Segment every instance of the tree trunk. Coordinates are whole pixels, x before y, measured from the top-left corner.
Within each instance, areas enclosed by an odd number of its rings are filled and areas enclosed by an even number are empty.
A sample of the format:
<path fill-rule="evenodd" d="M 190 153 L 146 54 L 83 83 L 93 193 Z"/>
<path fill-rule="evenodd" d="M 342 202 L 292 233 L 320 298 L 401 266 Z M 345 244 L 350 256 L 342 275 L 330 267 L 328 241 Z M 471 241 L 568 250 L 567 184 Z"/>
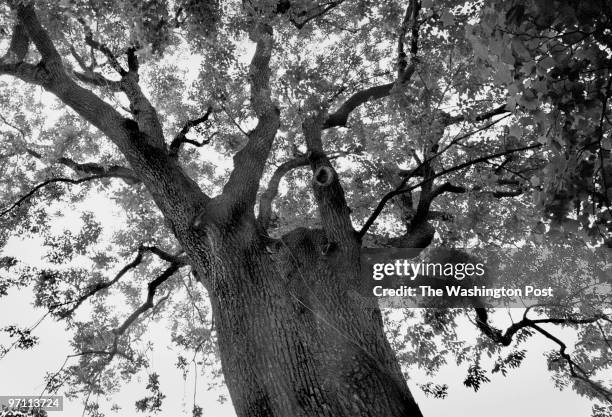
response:
<path fill-rule="evenodd" d="M 273 46 L 273 30 L 268 24 L 255 23 L 249 34 L 257 46 L 250 66 L 251 104 L 258 119 L 246 145 L 234 156 L 234 168 L 221 195 L 211 198 L 187 175 L 167 148 L 157 113 L 139 87 L 137 57 L 133 55 L 128 70 L 120 69 L 120 87 L 130 101 L 134 119 L 127 119 L 94 93 L 77 84 L 63 65 L 61 55 L 38 20 L 32 3 L 15 2 L 18 21 L 42 57 L 38 65 L 21 62 L 0 67 L 0 73 L 13 75 L 27 82 L 43 86 L 107 136 L 124 155 L 136 175 L 146 187 L 210 294 L 224 374 L 238 417 L 297 416 L 350 416 L 421 417 L 420 412 L 407 387 L 394 354 L 385 337 L 381 315 L 373 296 L 360 286 L 359 240 L 353 228 L 341 184 L 323 148 L 322 129 L 328 126 L 321 108 L 303 124 L 309 162 L 313 172 L 313 190 L 324 230 L 297 229 L 272 243 L 253 213 L 264 168 L 280 123 L 280 112 L 271 99 L 270 62 Z M 344 109 L 349 111 L 359 104 L 354 102 Z M 16 31 L 14 36 L 23 38 L 23 31 Z M 23 60 L 23 51 L 13 51 Z"/>
<path fill-rule="evenodd" d="M 330 247 L 321 231 L 296 229 L 271 246 L 259 235 L 253 219 L 231 228 L 206 227 L 210 248 L 208 270 L 204 272 L 212 303 L 224 375 L 238 416 L 422 416 L 405 383 L 395 356 L 384 334 L 380 311 L 372 298 L 360 295 L 358 285 L 359 262 L 357 250 L 352 256 Z"/>

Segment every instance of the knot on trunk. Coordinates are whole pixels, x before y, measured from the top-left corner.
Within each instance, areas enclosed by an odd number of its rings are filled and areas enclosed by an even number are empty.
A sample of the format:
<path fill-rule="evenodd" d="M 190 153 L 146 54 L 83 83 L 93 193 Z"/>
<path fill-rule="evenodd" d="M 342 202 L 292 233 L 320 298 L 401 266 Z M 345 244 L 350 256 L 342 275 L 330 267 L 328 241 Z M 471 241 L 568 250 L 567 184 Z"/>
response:
<path fill-rule="evenodd" d="M 314 174 L 313 179 L 314 184 L 320 187 L 325 187 L 329 186 L 332 182 L 334 178 L 334 171 L 329 167 L 325 166 L 321 166 L 317 168 Z"/>

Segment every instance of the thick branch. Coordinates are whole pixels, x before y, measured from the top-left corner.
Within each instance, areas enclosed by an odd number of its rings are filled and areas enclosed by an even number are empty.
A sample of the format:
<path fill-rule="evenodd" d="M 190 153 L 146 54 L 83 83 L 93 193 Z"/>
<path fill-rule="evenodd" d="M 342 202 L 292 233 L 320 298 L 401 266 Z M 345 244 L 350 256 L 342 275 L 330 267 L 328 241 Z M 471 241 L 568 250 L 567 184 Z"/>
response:
<path fill-rule="evenodd" d="M 125 94 L 130 102 L 130 109 L 138 123 L 139 129 L 142 133 L 146 134 L 148 142 L 158 148 L 164 148 L 165 146 L 163 131 L 157 112 L 143 92 L 138 83 L 139 79 L 138 71 L 139 67 L 135 46 L 127 49 L 128 70 L 124 69 L 114 54 L 107 46 L 100 42 L 93 39 L 93 35 L 91 29 L 85 24 L 83 24 L 86 32 L 85 37 L 85 43 L 104 54 L 112 68 L 120 74 L 122 80 L 117 84 Z M 94 82 L 104 85 L 106 80 L 97 80 L 98 77 L 94 76 Z M 116 87 L 117 83 L 112 85 Z"/>
<path fill-rule="evenodd" d="M 487 193 L 491 193 L 494 198 L 515 197 L 519 196 L 523 194 L 523 189 L 509 190 L 490 190 L 492 191 L 483 190 L 479 187 L 475 187 L 471 190 L 466 187 L 454 185 L 448 182 L 446 182 L 432 191 L 431 198 L 432 201 L 441 194 L 446 193 L 455 193 L 459 194 L 466 193 L 470 191 Z"/>
<path fill-rule="evenodd" d="M 139 247 L 137 254 L 134 260 L 123 267 L 111 280 L 99 283 L 93 286 L 85 293 L 77 298 L 66 303 L 61 304 L 74 303 L 72 307 L 62 312 L 60 316 L 64 318 L 71 316 L 80 306 L 84 302 L 99 292 L 110 287 L 120 280 L 125 274 L 143 262 L 143 256 L 145 252 L 150 252 L 155 254 L 165 261 L 176 264 L 180 267 L 186 265 L 186 261 L 178 256 L 170 254 L 154 246 L 143 246 L 145 245 Z M 57 304 L 51 307 L 59 307 Z"/>
<path fill-rule="evenodd" d="M 307 155 L 302 154 L 278 166 L 271 178 L 266 189 L 262 194 L 260 198 L 258 220 L 264 229 L 269 228 L 272 217 L 272 203 L 278 194 L 278 190 L 281 179 L 289 172 L 294 169 L 301 167 L 307 166 L 311 163 Z M 330 160 L 335 159 L 348 154 L 346 151 L 340 151 L 328 156 Z"/>
<path fill-rule="evenodd" d="M 329 114 L 323 125 L 323 129 L 340 126 L 345 126 L 352 111 L 361 105 L 369 101 L 380 99 L 388 96 L 395 83 L 391 82 L 386 84 L 372 87 L 360 91 L 354 94 L 348 99 L 333 113 Z"/>
<path fill-rule="evenodd" d="M 0 60 L 0 75 L 10 75 L 18 78 L 27 83 L 37 85 L 44 86 L 48 84 L 51 78 L 49 72 L 41 65 L 36 65 L 24 62 L 16 62 L 16 63 Z"/>
<path fill-rule="evenodd" d="M 354 230 L 350 216 L 350 211 L 345 198 L 344 191 L 337 174 L 323 148 L 322 139 L 323 112 L 319 111 L 314 115 L 310 116 L 303 122 L 302 127 L 308 151 L 308 157 L 313 174 L 312 186 L 323 228 L 331 243 L 351 245 L 355 240 Z"/>
<path fill-rule="evenodd" d="M 84 174 L 103 175 L 107 177 L 120 178 L 124 180 L 127 184 L 132 185 L 140 183 L 140 179 L 135 174 L 132 170 L 126 167 L 114 165 L 106 167 L 96 163 L 78 163 L 71 159 L 64 157 L 57 158 L 57 162 L 70 168 L 77 173 Z M 43 156 L 39 153 L 26 147 L 26 150 L 29 154 L 38 159 L 43 159 Z"/>
<path fill-rule="evenodd" d="M 19 2 L 16 8 L 18 21 L 22 23 L 26 30 L 28 37 L 35 45 L 41 55 L 43 60 L 50 69 L 58 70 L 61 65 L 62 60 L 60 55 L 49 36 L 40 23 L 37 17 L 32 4 L 28 2 Z"/>
<path fill-rule="evenodd" d="M 241 212 L 254 206 L 260 181 L 263 174 L 266 161 L 280 123 L 280 115 L 278 109 L 271 99 L 270 82 L 271 71 L 270 62 L 273 46 L 273 35 L 272 28 L 266 25 L 258 24 L 252 31 L 250 36 L 256 43 L 256 49 L 250 64 L 251 105 L 258 119 L 257 125 L 248 135 L 248 142 L 234 157 L 234 168 L 223 190 L 223 194 L 229 196 L 230 204 Z"/>
<path fill-rule="evenodd" d="M 17 22 L 14 27 L 10 44 L 7 52 L 0 60 L 0 61 L 10 63 L 14 63 L 21 62 L 24 60 L 29 48 L 29 40 L 25 26 L 21 22 Z"/>
<path fill-rule="evenodd" d="M 409 81 L 415 70 L 415 65 L 411 64 L 406 70 L 398 81 L 371 87 L 357 92 L 347 99 L 335 112 L 328 115 L 322 126 L 323 129 L 327 129 L 333 127 L 340 127 L 345 126 L 351 113 L 358 107 L 367 102 L 387 97 L 397 82 L 402 83 Z"/>
<path fill-rule="evenodd" d="M 452 184 L 448 182 L 445 182 L 445 183 L 439 186 L 432 191 L 431 195 L 431 199 L 432 201 L 438 196 L 444 193 L 463 193 L 467 192 L 467 188 L 462 186 L 457 186 Z"/>
<path fill-rule="evenodd" d="M 139 178 L 145 183 L 155 201 L 173 227 L 188 227 L 190 221 L 202 208 L 209 199 L 192 179 L 167 155 L 165 142 L 160 124 L 155 111 L 142 93 L 137 83 L 139 74 L 131 72 L 121 81 L 123 90 L 130 97 L 136 121 L 125 118 L 114 108 L 91 91 L 78 84 L 65 70 L 60 59 L 56 59 L 53 46 L 48 36 L 36 18 L 31 3 L 28 3 L 26 16 L 20 19 L 44 58 L 37 66 L 23 63 L 13 64 L 0 64 L 0 73 L 12 74 L 28 82 L 41 85 L 83 118 L 101 131 L 117 146 Z M 81 180 L 63 179 L 59 181 L 74 183 Z M 89 179 L 105 177 L 106 176 L 93 176 Z"/>
<path fill-rule="evenodd" d="M 113 92 L 117 92 L 121 91 L 121 82 L 119 81 L 111 80 L 96 72 L 92 71 L 90 72 L 73 72 L 74 76 L 80 81 L 98 87 L 106 88 Z"/>
<path fill-rule="evenodd" d="M 418 50 L 419 26 L 418 16 L 420 9 L 420 0 L 410 0 L 409 4 L 406 10 L 399 34 L 398 39 L 398 77 L 400 77 L 406 69 L 408 65 L 407 56 L 405 52 L 404 45 L 406 35 L 409 29 L 411 33 L 410 52 L 412 61 L 415 61 Z"/>
<path fill-rule="evenodd" d="M 26 82 L 40 85 L 53 93 L 68 106 L 72 108 L 85 119 L 98 128 L 121 147 L 129 138 L 129 134 L 123 126 L 125 119 L 107 103 L 89 91 L 77 85 L 66 73 L 63 67 L 60 56 L 44 28 L 40 24 L 31 3 L 25 4 L 20 1 L 17 10 L 18 20 L 26 29 L 28 35 L 35 45 L 42 56 L 42 62 L 37 65 L 24 63 L 10 64 L 0 64 L 0 73 L 10 74 L 19 78 Z"/>
<path fill-rule="evenodd" d="M 396 81 L 372 87 L 356 92 L 350 97 L 333 113 L 329 114 L 323 123 L 323 129 L 327 129 L 333 127 L 345 126 L 351 113 L 358 107 L 363 104 L 370 101 L 380 99 L 388 96 L 396 84 L 406 84 L 411 78 L 416 69 L 417 61 L 419 26 L 418 21 L 418 16 L 420 8 L 420 2 L 416 0 L 411 0 L 406 12 L 406 15 L 401 27 L 398 42 L 398 75 Z M 407 63 L 403 45 L 405 36 L 409 27 L 411 31 L 411 61 L 409 66 Z"/>
<path fill-rule="evenodd" d="M 258 219 L 263 228 L 266 229 L 269 227 L 272 216 L 272 202 L 277 195 L 280 182 L 284 175 L 296 168 L 310 165 L 306 155 L 301 155 L 280 165 L 273 174 L 266 189 L 261 196 L 259 204 L 259 212 Z"/>

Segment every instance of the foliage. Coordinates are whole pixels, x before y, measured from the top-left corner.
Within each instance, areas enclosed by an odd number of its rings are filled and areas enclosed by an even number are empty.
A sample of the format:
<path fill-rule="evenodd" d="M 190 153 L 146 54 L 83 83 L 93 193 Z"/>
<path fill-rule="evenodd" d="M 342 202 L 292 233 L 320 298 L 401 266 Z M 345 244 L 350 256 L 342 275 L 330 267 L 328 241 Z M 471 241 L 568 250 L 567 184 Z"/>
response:
<path fill-rule="evenodd" d="M 506 247 L 520 245 L 532 249 L 544 241 L 595 247 L 612 246 L 612 102 L 612 11 L 609 2 L 557 0 L 327 1 L 178 1 L 36 0 L 33 5 L 72 76 L 128 118 L 136 114 L 124 95 L 112 87 L 119 80 L 109 55 L 127 68 L 130 50 L 139 58 L 139 84 L 159 115 L 168 146 L 195 119 L 207 117 L 184 132 L 178 159 L 184 171 L 208 194 L 219 194 L 233 169 L 232 156 L 245 145 L 257 119 L 249 95 L 249 60 L 255 48 L 247 35 L 256 19 L 274 26 L 271 90 L 282 120 L 268 159 L 260 195 L 281 164 L 308 155 L 301 129 L 305 117 L 316 107 L 332 113 L 356 93 L 377 86 L 393 85 L 379 100 L 369 99 L 352 110 L 346 124 L 324 130 L 324 144 L 341 179 L 356 230 L 367 222 L 382 197 L 405 179 L 410 189 L 391 199 L 363 237 L 364 245 L 389 246 L 410 232 L 421 207 L 426 206 L 426 222 L 436 230 L 432 245 Z M 40 243 L 46 255 L 31 266 L 13 255 L 0 256 L 0 298 L 13 289 L 32 290 L 35 304 L 66 324 L 73 335 L 74 361 L 47 379 L 49 392 L 66 388 L 73 397 L 85 392 L 109 395 L 147 368 L 147 328 L 152 321 L 168 320 L 171 339 L 177 350 L 177 367 L 187 379 L 191 363 L 217 377 L 211 384 L 223 384 L 207 294 L 183 265 L 157 289 L 154 306 L 128 324 L 126 319 L 143 304 L 149 282 L 182 255 L 181 248 L 144 185 L 129 175 L 126 157 L 97 130 L 40 87 L 2 75 L 0 85 L 0 249 L 21 239 Z M 493 372 L 504 375 L 521 365 L 528 352 L 520 347 L 531 337 L 547 337 L 532 320 L 555 318 L 579 335 L 574 346 L 553 351 L 546 357 L 556 385 L 605 402 L 607 381 L 600 376 L 610 368 L 612 322 L 604 313 L 545 306 L 504 344 L 491 323 L 485 323 L 494 339 L 481 334 L 471 342 L 458 332 L 458 323 L 477 320 L 473 311 L 447 309 L 385 313 L 388 335 L 403 367 L 420 367 L 432 378 L 443 365 L 452 362 L 468 367 L 464 384 L 477 391 Z M 311 179 L 303 163 L 282 176 L 269 232 L 273 238 L 297 227 L 320 227 L 320 220 L 311 190 Z M 152 373 L 146 386 L 151 395 L 135 403 L 139 411 L 158 412 L 163 399 L 157 374 Z M 5 329 L 17 348 L 28 349 L 37 341 L 32 329 L 10 326 Z M 420 385 L 424 392 L 438 399 L 447 396 L 447 385 L 429 382 Z M 5 4 L 0 9 L 0 26 L 11 28 L 16 16 Z M 406 9 L 418 4 L 416 32 L 407 31 Z M 398 73 L 413 66 L 413 73 L 407 82 L 398 82 Z M 609 406 L 594 405 L 593 416 L 609 415 Z M 31 47 L 25 61 L 36 64 L 41 54 Z M 496 358 L 491 370 L 481 367 L 483 357 Z M 90 415 L 101 415 L 98 405 L 86 403 Z M 9 30 L 2 31 L 2 48 L 9 48 Z M 93 47 L 87 36 L 107 47 L 108 53 Z M 574 321 L 585 317 L 599 318 L 589 324 Z M 202 408 L 194 403 L 193 416 L 203 415 Z M 436 191 L 427 190 L 426 175 Z M 0 358 L 11 349 L 1 346 Z"/>

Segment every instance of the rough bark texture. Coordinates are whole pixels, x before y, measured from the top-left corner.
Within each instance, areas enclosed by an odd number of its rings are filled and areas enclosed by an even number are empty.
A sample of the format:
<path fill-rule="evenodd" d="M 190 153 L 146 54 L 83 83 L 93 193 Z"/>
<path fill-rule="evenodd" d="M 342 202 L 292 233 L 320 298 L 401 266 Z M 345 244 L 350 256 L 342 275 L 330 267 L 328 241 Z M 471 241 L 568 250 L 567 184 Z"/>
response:
<path fill-rule="evenodd" d="M 270 239 L 253 212 L 264 166 L 279 124 L 279 113 L 271 98 L 269 82 L 273 39 L 272 28 L 255 24 L 250 36 L 257 46 L 251 65 L 251 102 L 259 123 L 250 133 L 248 144 L 235 155 L 235 168 L 221 196 L 208 197 L 183 170 L 166 146 L 156 112 L 138 87 L 137 64 L 121 72 L 121 88 L 136 111 L 135 120 L 127 119 L 89 90 L 76 83 L 64 69 L 61 58 L 30 5 L 15 4 L 18 20 L 11 60 L 0 61 L 0 73 L 9 74 L 42 86 L 103 132 L 124 154 L 134 174 L 146 187 L 210 295 L 225 379 L 239 417 L 290 416 L 422 416 L 404 380 L 394 354 L 385 336 L 380 312 L 375 301 L 359 284 L 359 238 L 353 229 L 341 185 L 322 147 L 321 132 L 330 125 L 321 111 L 304 122 L 304 134 L 308 147 L 308 160 L 313 171 L 313 189 L 323 225 L 323 230 L 297 229 L 277 240 Z M 43 57 L 38 65 L 22 62 L 27 44 L 24 32 Z"/>
<path fill-rule="evenodd" d="M 210 294 L 213 305 L 223 368 L 233 401 L 239 416 L 415 416 L 421 415 L 405 384 L 395 357 L 384 335 L 380 312 L 373 299 L 360 295 L 353 285 L 359 264 L 358 259 L 346 260 L 337 249 L 325 253 L 329 241 L 321 231 L 298 229 L 284 236 L 274 245 L 272 254 L 251 222 L 247 220 L 237 227 L 219 227 L 211 225 L 207 231 L 214 260 L 207 269 Z M 345 268 L 347 264 L 354 266 L 350 271 Z"/>

